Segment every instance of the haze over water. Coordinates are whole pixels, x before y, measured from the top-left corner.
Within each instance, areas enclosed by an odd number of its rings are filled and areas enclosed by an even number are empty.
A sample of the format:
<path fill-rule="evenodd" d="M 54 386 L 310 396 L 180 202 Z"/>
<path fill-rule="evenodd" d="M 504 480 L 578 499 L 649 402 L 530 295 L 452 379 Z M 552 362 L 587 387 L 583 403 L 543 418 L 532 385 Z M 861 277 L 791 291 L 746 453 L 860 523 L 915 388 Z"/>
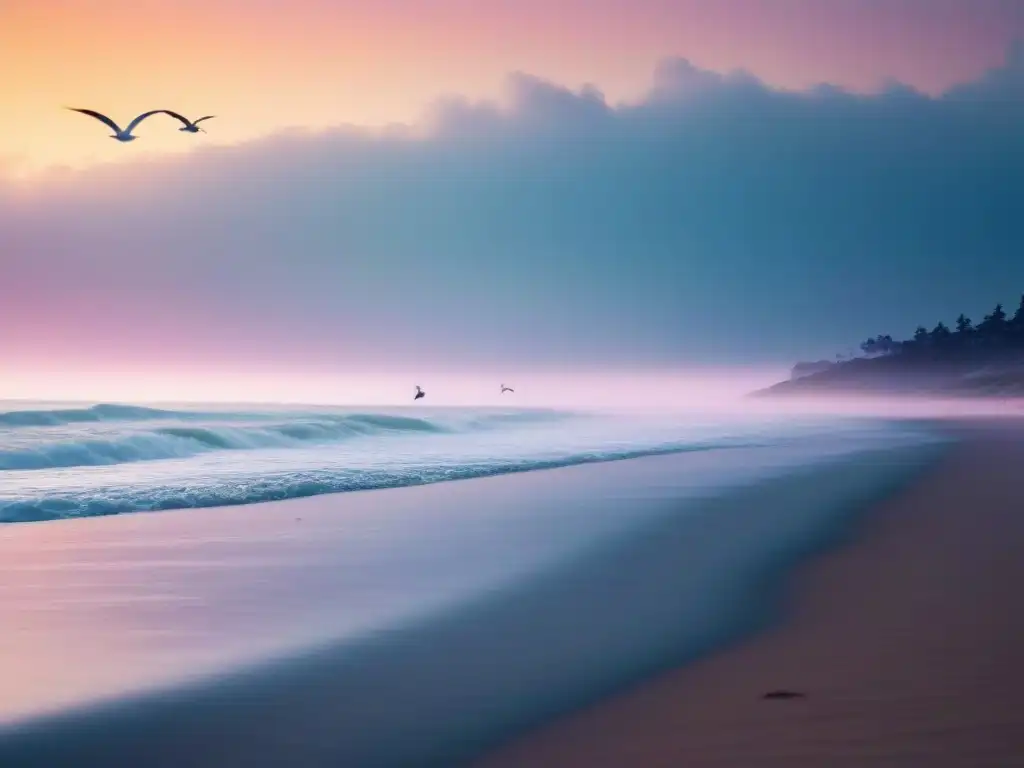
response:
<path fill-rule="evenodd" d="M 810 399 L 747 396 L 790 375 L 791 365 L 850 358 L 865 338 L 914 339 L 930 362 L 930 324 L 1015 306 L 1024 282 L 1024 3 L 1007 0 L 423 0 L 419 2 L 203 0 L 0 0 L 0 63 L 8 74 L 0 114 L 0 766 L 371 766 L 450 764 L 516 732 L 713 650 L 762 625 L 792 564 L 845 535 L 857 515 L 947 455 L 950 417 L 1021 415 L 1014 401 L 829 396 Z M 211 116 L 202 134 L 184 134 L 166 114 L 147 119 L 130 145 L 112 141 L 97 121 L 62 107 L 98 109 L 123 123 L 147 109 Z M 963 330 L 956 343 L 992 340 Z"/>

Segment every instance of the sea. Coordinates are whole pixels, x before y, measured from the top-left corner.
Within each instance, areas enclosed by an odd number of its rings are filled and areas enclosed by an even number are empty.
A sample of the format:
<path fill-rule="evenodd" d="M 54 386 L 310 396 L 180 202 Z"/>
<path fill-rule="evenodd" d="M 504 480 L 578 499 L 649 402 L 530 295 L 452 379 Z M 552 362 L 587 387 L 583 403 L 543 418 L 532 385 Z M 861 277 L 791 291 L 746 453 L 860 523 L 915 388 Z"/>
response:
<path fill-rule="evenodd" d="M 907 483 L 941 456 L 950 441 L 927 420 L 732 410 L 630 411 L 521 408 L 359 407 L 7 402 L 0 408 L 0 765 L 311 766 L 458 765 L 517 734 L 657 673 L 691 661 L 776 619 L 785 576 L 799 559 L 847 535 L 863 509 Z"/>
<path fill-rule="evenodd" d="M 782 447 L 812 440 L 831 444 L 822 450 L 852 450 L 867 443 L 890 443 L 916 439 L 921 430 L 880 420 L 783 414 L 600 412 L 536 409 L 395 407 L 381 408 L 201 405 L 162 407 L 110 403 L 82 404 L 0 401 L 0 522 L 11 523 L 139 512 L 246 504 L 333 493 L 433 483 L 664 453 L 712 451 L 745 446 Z"/>

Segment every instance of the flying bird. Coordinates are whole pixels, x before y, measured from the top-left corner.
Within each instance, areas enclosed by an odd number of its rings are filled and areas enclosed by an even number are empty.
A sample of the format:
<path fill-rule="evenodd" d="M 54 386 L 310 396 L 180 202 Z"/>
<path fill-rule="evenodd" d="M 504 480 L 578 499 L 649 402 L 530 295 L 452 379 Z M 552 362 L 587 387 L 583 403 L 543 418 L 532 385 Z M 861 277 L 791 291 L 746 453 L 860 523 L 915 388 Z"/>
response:
<path fill-rule="evenodd" d="M 152 110 L 139 115 L 130 122 L 123 131 L 115 122 L 108 117 L 98 112 L 88 109 L 72 108 L 68 107 L 69 110 L 90 116 L 100 121 L 112 129 L 114 132 L 111 137 L 123 143 L 134 141 L 137 137 L 132 134 L 133 130 L 144 120 L 153 115 L 165 112 L 167 110 Z"/>
<path fill-rule="evenodd" d="M 166 114 L 182 122 L 184 127 L 180 128 L 180 131 L 193 133 L 202 132 L 206 132 L 203 128 L 199 126 L 199 123 L 215 117 L 215 115 L 210 115 L 201 117 L 193 121 L 188 120 L 187 118 L 175 112 L 168 110 L 161 110 Z"/>
<path fill-rule="evenodd" d="M 503 384 L 501 386 L 501 392 L 502 394 L 506 392 L 513 392 L 514 394 L 514 389 Z"/>
<path fill-rule="evenodd" d="M 425 392 L 421 389 L 419 385 L 416 385 L 416 393 L 414 397 L 414 401 L 425 397 Z"/>

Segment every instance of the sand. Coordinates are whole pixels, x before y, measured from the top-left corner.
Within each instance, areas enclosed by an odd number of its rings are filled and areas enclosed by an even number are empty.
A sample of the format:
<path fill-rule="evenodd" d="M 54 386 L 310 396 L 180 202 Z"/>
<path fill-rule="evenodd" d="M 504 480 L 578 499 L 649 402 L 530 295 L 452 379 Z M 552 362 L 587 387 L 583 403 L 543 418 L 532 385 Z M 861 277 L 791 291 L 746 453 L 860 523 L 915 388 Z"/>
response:
<path fill-rule="evenodd" d="M 829 441 L 762 450 L 754 446 L 669 455 L 409 488 L 332 495 L 242 507 L 151 513 L 0 527 L 0 767 L 47 768 L 64 765 L 141 766 L 356 766 L 457 764 L 515 733 L 591 702 L 749 628 L 793 560 L 833 539 L 868 504 L 932 462 L 936 450 L 913 440 L 903 447 L 867 451 L 854 460 L 807 465 L 808 454 L 827 456 Z"/>
<path fill-rule="evenodd" d="M 674 670 L 526 734 L 479 760 L 479 768 L 564 766 L 819 767 L 919 766 L 932 768 L 1024 765 L 1024 521 L 1024 428 L 1010 424 L 964 426 L 962 443 L 922 480 L 878 505 L 859 525 L 860 533 L 847 545 L 815 558 L 795 573 L 783 618 L 776 626 L 693 665 Z M 764 701 L 761 694 L 780 687 L 807 693 L 804 699 Z"/>

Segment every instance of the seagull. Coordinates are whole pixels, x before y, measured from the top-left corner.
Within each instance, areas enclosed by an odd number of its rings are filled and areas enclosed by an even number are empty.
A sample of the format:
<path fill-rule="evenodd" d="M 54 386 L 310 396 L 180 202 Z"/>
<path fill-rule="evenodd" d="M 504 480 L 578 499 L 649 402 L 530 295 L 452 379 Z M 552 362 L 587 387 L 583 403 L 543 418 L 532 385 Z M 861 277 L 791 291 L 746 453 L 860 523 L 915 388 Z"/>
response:
<path fill-rule="evenodd" d="M 213 115 L 204 116 L 192 121 L 188 120 L 187 118 L 179 114 L 169 110 L 161 110 L 166 114 L 178 120 L 183 123 L 184 127 L 180 128 L 180 131 L 193 133 L 202 132 L 206 133 L 203 128 L 198 125 L 201 122 L 216 117 Z"/>
<path fill-rule="evenodd" d="M 416 385 L 416 393 L 414 397 L 414 401 L 425 397 L 425 392 L 421 389 L 419 385 Z"/>
<path fill-rule="evenodd" d="M 68 107 L 67 109 L 90 116 L 102 122 L 111 128 L 115 132 L 110 136 L 123 143 L 134 141 L 137 137 L 132 135 L 132 131 L 144 120 L 149 117 L 166 111 L 167 110 L 152 110 L 139 115 L 130 122 L 127 127 L 123 130 L 112 120 L 108 117 L 96 111 L 87 109 L 72 108 Z"/>
<path fill-rule="evenodd" d="M 503 384 L 501 386 L 501 392 L 502 394 L 506 392 L 513 392 L 514 394 L 514 389 Z"/>

